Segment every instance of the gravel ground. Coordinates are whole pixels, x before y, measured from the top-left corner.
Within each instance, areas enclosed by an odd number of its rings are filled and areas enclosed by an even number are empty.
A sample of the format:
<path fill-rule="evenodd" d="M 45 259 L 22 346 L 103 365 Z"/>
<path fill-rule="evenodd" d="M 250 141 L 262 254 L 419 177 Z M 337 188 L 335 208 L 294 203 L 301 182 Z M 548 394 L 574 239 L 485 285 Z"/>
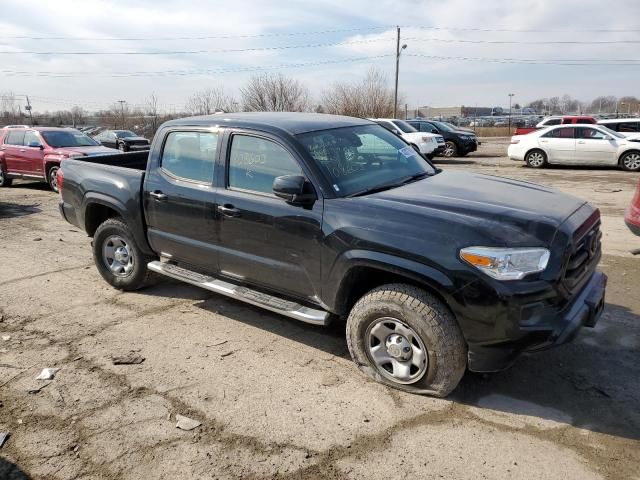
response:
<path fill-rule="evenodd" d="M 20 182 L 0 193 L 0 431 L 12 434 L 0 452 L 0 478 L 94 479 L 285 478 L 387 479 L 404 477 L 473 479 L 484 478 L 640 479 L 640 296 L 640 261 L 628 252 L 640 245 L 640 239 L 627 232 L 621 216 L 639 176 L 615 170 L 563 169 L 531 170 L 504 157 L 507 139 L 492 139 L 467 158 L 438 162 L 442 168 L 476 171 L 545 183 L 593 202 L 603 210 L 604 252 L 601 269 L 609 275 L 608 302 L 602 319 L 595 329 L 585 329 L 572 344 L 521 358 L 509 371 L 491 375 L 467 374 L 458 389 L 446 400 L 409 395 L 366 380 L 349 359 L 342 325 L 323 329 L 290 320 L 196 288 L 167 281 L 137 293 L 120 293 L 103 282 L 93 265 L 88 237 L 59 218 L 56 196 L 39 184 Z M 202 423 L 190 432 L 175 427 L 178 414 Z M 144 357 L 142 364 L 113 365 L 113 357 L 125 355 Z M 34 380 L 44 366 L 60 368 L 51 382 Z"/>

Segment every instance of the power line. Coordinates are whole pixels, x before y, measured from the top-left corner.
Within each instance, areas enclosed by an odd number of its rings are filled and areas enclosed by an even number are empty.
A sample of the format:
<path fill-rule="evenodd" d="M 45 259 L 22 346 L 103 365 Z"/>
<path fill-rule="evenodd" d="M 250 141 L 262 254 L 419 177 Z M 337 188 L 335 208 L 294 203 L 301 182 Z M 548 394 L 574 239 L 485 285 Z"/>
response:
<path fill-rule="evenodd" d="M 575 41 L 557 41 L 553 40 L 535 41 L 488 40 L 477 40 L 455 39 L 429 38 L 411 37 L 405 37 L 404 40 L 428 42 L 453 43 L 482 44 L 519 44 L 542 45 L 567 44 L 568 45 L 595 44 L 636 44 L 640 43 L 640 40 L 607 40 L 601 41 L 597 40 Z"/>
<path fill-rule="evenodd" d="M 0 54 L 11 55 L 31 54 L 34 55 L 88 55 L 92 56 L 113 55 L 180 55 L 203 54 L 235 53 L 246 52 L 271 51 L 295 49 L 320 48 L 357 44 L 375 43 L 384 41 L 393 40 L 390 38 L 380 38 L 376 39 L 359 40 L 344 42 L 307 44 L 299 45 L 290 45 L 267 47 L 261 47 L 234 49 L 175 51 L 132 52 L 106 52 L 102 51 L 76 52 L 35 51 L 0 51 Z"/>
<path fill-rule="evenodd" d="M 489 62 L 511 64 L 546 65 L 573 66 L 640 66 L 640 60 L 621 60 L 611 59 L 607 60 L 585 59 L 528 59 L 506 58 L 471 57 L 449 56 L 443 56 L 414 53 L 406 56 L 434 59 L 432 60 L 447 60 L 470 61 Z"/>
<path fill-rule="evenodd" d="M 228 39 L 257 38 L 289 37 L 292 36 L 308 36 L 339 33 L 380 30 L 391 28 L 390 26 L 380 26 L 378 27 L 370 27 L 313 31 L 288 32 L 276 33 L 254 34 L 223 35 L 203 36 L 152 37 L 131 37 L 127 38 L 105 37 L 83 37 L 61 36 L 0 36 L 0 39 L 15 39 L 38 40 L 66 40 L 89 41 L 162 41 L 195 40 Z"/>
<path fill-rule="evenodd" d="M 77 72 L 26 71 L 21 71 L 0 69 L 0 74 L 4 74 L 8 76 L 25 77 L 70 78 L 81 76 L 98 76 L 115 78 L 132 77 L 178 76 L 203 75 L 211 75 L 240 72 L 263 71 L 267 70 L 293 68 L 299 68 L 332 64 L 356 62 L 368 60 L 372 60 L 394 56 L 391 54 L 361 57 L 352 57 L 343 59 L 327 60 L 312 62 L 295 63 L 274 65 L 261 67 L 234 67 L 214 69 L 183 70 L 144 71 L 123 73 L 117 72 L 112 72 L 104 73 L 87 71 Z"/>
<path fill-rule="evenodd" d="M 446 27 L 424 26 L 416 26 L 406 25 L 402 28 L 413 28 L 427 30 L 450 31 L 463 31 L 486 32 L 528 33 L 627 33 L 640 32 L 640 29 L 568 29 L 564 28 L 560 29 L 520 29 L 498 28 L 487 28 L 465 27 Z"/>

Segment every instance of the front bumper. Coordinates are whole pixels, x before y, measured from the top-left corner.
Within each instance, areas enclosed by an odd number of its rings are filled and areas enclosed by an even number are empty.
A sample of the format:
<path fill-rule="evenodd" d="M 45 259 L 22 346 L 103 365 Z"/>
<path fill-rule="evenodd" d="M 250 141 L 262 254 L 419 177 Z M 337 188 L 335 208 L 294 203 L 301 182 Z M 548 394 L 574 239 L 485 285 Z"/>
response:
<path fill-rule="evenodd" d="M 469 344 L 468 362 L 470 370 L 478 372 L 490 372 L 499 371 L 509 367 L 522 352 L 529 351 L 539 351 L 563 344 L 571 341 L 582 327 L 594 327 L 598 321 L 604 308 L 607 279 L 606 275 L 600 272 L 594 272 L 591 278 L 573 300 L 561 310 L 552 315 L 549 314 L 532 325 L 520 324 L 517 332 L 512 333 L 513 339 L 495 344 L 475 345 Z"/>
<path fill-rule="evenodd" d="M 148 144 L 138 144 L 134 145 L 128 145 L 128 147 L 129 151 L 139 151 L 150 150 L 150 145 Z"/>
<path fill-rule="evenodd" d="M 640 237 L 640 209 L 632 205 L 625 212 L 624 218 L 627 226 L 631 232 Z"/>

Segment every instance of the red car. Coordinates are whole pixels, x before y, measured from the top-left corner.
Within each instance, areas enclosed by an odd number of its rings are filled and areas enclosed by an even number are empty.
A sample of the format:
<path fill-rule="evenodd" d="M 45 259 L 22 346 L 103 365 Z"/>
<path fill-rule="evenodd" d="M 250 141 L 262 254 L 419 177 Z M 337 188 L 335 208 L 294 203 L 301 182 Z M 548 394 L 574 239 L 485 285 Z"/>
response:
<path fill-rule="evenodd" d="M 46 181 L 54 192 L 58 192 L 56 175 L 61 161 L 66 158 L 117 153 L 119 151 L 105 147 L 78 130 L 70 128 L 38 127 L 31 127 L 21 126 L 0 129 L 0 187 L 10 186 L 14 178 Z"/>
<path fill-rule="evenodd" d="M 631 231 L 636 235 L 640 236 L 640 184 L 639 182 L 636 188 L 635 194 L 630 206 L 626 209 L 625 214 L 625 222 Z"/>

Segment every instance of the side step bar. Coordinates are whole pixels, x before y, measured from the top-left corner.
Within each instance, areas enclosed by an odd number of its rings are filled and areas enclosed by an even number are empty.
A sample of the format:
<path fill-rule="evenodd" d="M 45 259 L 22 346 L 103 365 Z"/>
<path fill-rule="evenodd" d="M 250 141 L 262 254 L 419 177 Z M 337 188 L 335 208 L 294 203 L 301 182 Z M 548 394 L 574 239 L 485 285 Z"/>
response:
<path fill-rule="evenodd" d="M 240 286 L 209 276 L 198 273 L 172 264 L 159 261 L 153 261 L 148 264 L 149 270 L 229 297 L 311 324 L 324 326 L 328 325 L 330 316 L 329 312 L 306 307 L 302 305 L 244 287 Z"/>

